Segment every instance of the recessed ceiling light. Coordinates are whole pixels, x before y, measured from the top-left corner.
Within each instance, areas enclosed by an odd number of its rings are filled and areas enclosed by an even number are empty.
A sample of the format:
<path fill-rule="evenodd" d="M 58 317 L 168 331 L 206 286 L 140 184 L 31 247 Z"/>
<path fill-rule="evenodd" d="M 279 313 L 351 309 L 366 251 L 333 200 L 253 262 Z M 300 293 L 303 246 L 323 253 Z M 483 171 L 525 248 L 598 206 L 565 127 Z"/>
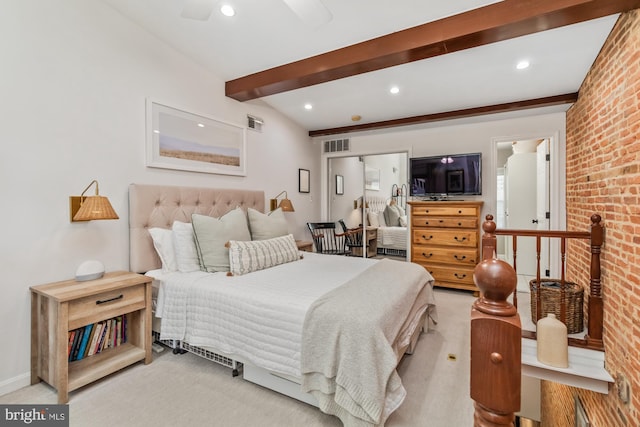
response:
<path fill-rule="evenodd" d="M 398 88 L 400 87 L 394 86 L 390 88 L 390 93 L 395 94 L 399 93 L 400 89 Z"/>
<path fill-rule="evenodd" d="M 527 60 L 522 60 L 517 63 L 516 68 L 520 70 L 528 68 L 530 66 L 530 62 Z"/>
<path fill-rule="evenodd" d="M 312 104 L 308 103 L 304 105 L 304 108 L 307 110 L 311 110 L 313 108 Z"/>
<path fill-rule="evenodd" d="M 203 128 L 204 126 L 204 124 L 200 123 L 198 123 L 197 126 Z"/>
<path fill-rule="evenodd" d="M 228 17 L 231 17 L 235 15 L 235 11 L 232 6 L 231 6 L 227 4 L 223 4 L 220 9 L 222 14 Z"/>

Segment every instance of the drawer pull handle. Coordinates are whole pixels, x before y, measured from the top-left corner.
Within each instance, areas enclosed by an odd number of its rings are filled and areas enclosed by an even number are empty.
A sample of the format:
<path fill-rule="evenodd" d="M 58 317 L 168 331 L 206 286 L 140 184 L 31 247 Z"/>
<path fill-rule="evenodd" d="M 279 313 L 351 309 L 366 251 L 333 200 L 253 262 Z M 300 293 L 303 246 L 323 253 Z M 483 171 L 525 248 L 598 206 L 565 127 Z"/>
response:
<path fill-rule="evenodd" d="M 459 221 L 458 226 L 462 226 L 462 222 L 461 224 Z"/>
<path fill-rule="evenodd" d="M 467 240 L 467 237 L 458 238 L 458 236 L 455 236 L 454 239 L 459 242 L 463 242 Z"/>
<path fill-rule="evenodd" d="M 429 225 L 429 222 L 427 221 L 425 221 L 425 225 Z"/>
<path fill-rule="evenodd" d="M 423 257 L 428 258 L 432 257 L 433 255 L 434 254 L 430 253 L 428 255 L 423 252 L 423 254 L 422 252 Z"/>
<path fill-rule="evenodd" d="M 462 212 L 463 211 L 459 210 L 458 213 L 461 214 Z"/>
<path fill-rule="evenodd" d="M 453 256 L 455 257 L 454 258 L 459 261 L 465 260 L 466 258 L 466 256 L 461 256 L 460 258 L 457 254 Z"/>
<path fill-rule="evenodd" d="M 454 273 L 455 277 L 459 279 L 464 279 L 466 276 L 466 274 L 463 274 L 461 275 L 457 273 Z"/>
<path fill-rule="evenodd" d="M 118 300 L 123 298 L 123 294 L 119 294 L 121 295 L 108 299 L 104 300 L 97 300 L 96 303 L 98 305 L 114 301 Z"/>
<path fill-rule="evenodd" d="M 425 240 L 431 240 L 433 237 L 433 235 L 431 235 L 428 237 L 427 237 L 424 235 L 422 235 L 422 238 Z"/>
<path fill-rule="evenodd" d="M 439 220 L 439 223 L 443 223 L 444 221 L 443 220 Z"/>

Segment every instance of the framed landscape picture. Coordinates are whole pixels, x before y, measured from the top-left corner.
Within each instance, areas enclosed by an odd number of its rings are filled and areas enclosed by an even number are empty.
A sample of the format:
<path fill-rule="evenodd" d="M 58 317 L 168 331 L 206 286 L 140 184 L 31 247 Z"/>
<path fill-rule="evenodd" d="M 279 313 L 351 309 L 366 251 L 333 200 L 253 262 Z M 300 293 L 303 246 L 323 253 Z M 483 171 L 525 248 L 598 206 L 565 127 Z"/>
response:
<path fill-rule="evenodd" d="M 173 107 L 148 99 L 147 104 L 146 166 L 152 167 L 209 173 L 246 176 L 246 128 Z"/>

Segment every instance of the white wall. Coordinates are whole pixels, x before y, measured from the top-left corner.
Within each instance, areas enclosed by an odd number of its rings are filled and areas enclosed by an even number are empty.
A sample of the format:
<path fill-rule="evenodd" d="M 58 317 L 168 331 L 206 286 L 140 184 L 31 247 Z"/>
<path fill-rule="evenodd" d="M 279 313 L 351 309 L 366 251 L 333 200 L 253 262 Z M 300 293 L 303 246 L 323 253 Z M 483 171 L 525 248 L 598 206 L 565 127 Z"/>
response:
<path fill-rule="evenodd" d="M 0 354 L 0 394 L 29 383 L 30 337 L 30 309 L 29 286 L 71 278 L 82 261 L 95 258 L 103 262 L 107 270 L 128 269 L 128 214 L 127 187 L 133 182 L 265 190 L 267 199 L 286 189 L 296 209 L 295 213 L 287 214 L 295 238 L 306 238 L 305 222 L 319 213 L 320 175 L 318 169 L 319 147 L 311 144 L 306 132 L 278 113 L 258 102 L 242 104 L 225 97 L 223 81 L 123 18 L 116 12 L 98 0 L 5 0 L 0 18 L 0 136 L 2 151 L 0 158 L 0 194 L 3 201 L 2 221 L 4 228 L 0 242 L 0 265 L 3 277 L 0 304 L 0 340 L 3 350 Z M 246 177 L 217 175 L 149 168 L 145 167 L 145 101 L 148 97 L 216 119 L 244 126 L 248 112 L 264 119 L 263 134 L 247 131 L 248 173 Z M 69 223 L 68 196 L 78 194 L 94 179 L 99 180 L 101 193 L 109 197 L 121 220 Z M 311 194 L 298 193 L 298 167 L 311 170 Z"/>

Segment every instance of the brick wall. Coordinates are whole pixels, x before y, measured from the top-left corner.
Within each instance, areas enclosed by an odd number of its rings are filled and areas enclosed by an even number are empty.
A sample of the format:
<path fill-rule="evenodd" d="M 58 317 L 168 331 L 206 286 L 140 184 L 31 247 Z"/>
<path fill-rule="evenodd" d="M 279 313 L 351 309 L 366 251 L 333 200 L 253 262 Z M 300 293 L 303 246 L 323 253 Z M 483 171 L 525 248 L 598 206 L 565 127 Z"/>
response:
<path fill-rule="evenodd" d="M 617 395 L 617 387 L 611 386 L 608 396 L 547 382 L 542 383 L 542 425 L 551 427 L 574 426 L 574 395 L 579 396 L 593 426 L 640 426 L 640 10 L 635 10 L 621 16 L 580 88 L 578 102 L 567 112 L 567 222 L 569 230 L 584 230 L 592 213 L 600 213 L 605 227 L 605 242 L 602 252 L 602 282 L 604 305 L 604 338 L 607 369 L 615 379 L 621 373 L 631 384 L 631 403 L 624 405 Z M 568 245 L 569 259 L 567 275 L 588 287 L 589 279 L 589 262 L 587 243 L 577 242 Z"/>

